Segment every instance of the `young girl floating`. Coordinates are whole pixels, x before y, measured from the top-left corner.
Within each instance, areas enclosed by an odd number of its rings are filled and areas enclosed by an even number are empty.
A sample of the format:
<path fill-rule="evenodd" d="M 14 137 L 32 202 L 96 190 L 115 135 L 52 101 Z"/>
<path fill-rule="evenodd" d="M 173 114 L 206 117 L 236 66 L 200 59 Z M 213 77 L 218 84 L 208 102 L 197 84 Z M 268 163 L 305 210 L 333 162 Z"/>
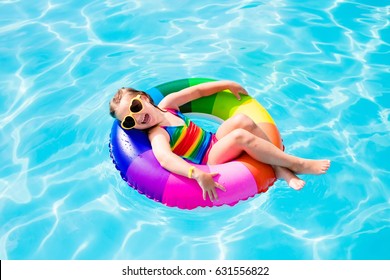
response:
<path fill-rule="evenodd" d="M 261 128 L 250 118 L 244 114 L 239 114 L 234 116 L 222 123 L 215 134 L 206 131 L 193 123 L 179 111 L 179 107 L 193 100 L 213 94 L 228 89 L 240 100 L 240 94 L 248 95 L 247 91 L 237 83 L 230 81 L 217 81 L 199 84 L 168 95 L 156 106 L 151 98 L 147 93 L 130 88 L 119 89 L 110 102 L 110 114 L 119 120 L 123 129 L 137 129 L 147 131 L 153 152 L 162 167 L 173 173 L 191 178 L 197 181 L 202 190 L 204 199 L 208 196 L 211 201 L 218 199 L 216 188 L 226 190 L 212 178 L 219 174 L 205 172 L 191 165 L 186 159 L 198 164 L 221 164 L 235 159 L 244 152 L 254 159 L 272 166 L 278 179 L 284 179 L 292 189 L 301 190 L 306 183 L 295 174 L 325 174 L 330 166 L 330 160 L 314 160 L 301 158 L 285 153 L 271 143 Z"/>

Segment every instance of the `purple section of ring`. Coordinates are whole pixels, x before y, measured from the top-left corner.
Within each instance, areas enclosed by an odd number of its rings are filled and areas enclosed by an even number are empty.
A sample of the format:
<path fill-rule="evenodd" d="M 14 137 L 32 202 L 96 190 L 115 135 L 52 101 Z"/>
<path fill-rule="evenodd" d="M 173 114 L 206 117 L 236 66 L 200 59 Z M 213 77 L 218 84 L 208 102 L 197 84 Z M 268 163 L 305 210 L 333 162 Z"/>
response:
<path fill-rule="evenodd" d="M 162 200 L 166 184 L 170 175 L 170 173 L 163 168 L 161 166 L 155 157 L 152 150 L 148 150 L 140 155 L 134 159 L 130 165 L 127 170 L 127 180 L 129 184 L 140 192 L 145 194 L 148 197 L 157 201 L 162 202 Z"/>
<path fill-rule="evenodd" d="M 124 179 L 127 179 L 126 174 L 128 167 L 134 159 L 146 151 L 151 149 L 151 145 L 145 132 L 136 130 L 134 129 L 126 131 L 121 128 L 119 121 L 115 120 L 112 127 L 110 137 L 110 149 L 111 155 L 117 168 L 121 174 Z"/>

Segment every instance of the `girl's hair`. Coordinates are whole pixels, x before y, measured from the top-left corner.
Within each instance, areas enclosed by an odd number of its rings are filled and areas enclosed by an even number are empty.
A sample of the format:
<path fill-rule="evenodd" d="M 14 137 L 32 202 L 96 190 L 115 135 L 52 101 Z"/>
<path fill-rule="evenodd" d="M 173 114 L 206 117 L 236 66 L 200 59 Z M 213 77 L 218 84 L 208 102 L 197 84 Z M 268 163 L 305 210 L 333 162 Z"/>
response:
<path fill-rule="evenodd" d="M 151 104 L 155 107 L 161 110 L 158 106 L 156 106 L 153 100 L 149 94 L 143 91 L 139 91 L 133 88 L 129 88 L 123 87 L 122 88 L 118 90 L 116 94 L 113 97 L 109 104 L 110 114 L 113 118 L 116 118 L 116 110 L 122 98 L 126 95 L 135 96 L 139 95 L 139 94 L 147 97 L 150 103 Z"/>

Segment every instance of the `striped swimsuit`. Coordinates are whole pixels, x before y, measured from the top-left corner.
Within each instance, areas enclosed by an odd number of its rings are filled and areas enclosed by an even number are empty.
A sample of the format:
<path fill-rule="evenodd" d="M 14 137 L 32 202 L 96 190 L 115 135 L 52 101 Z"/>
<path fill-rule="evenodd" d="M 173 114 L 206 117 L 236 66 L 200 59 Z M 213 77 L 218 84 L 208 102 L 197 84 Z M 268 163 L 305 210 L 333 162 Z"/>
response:
<path fill-rule="evenodd" d="M 208 156 L 212 146 L 218 140 L 213 133 L 204 130 L 195 124 L 187 117 L 177 110 L 167 109 L 167 111 L 182 119 L 186 124 L 182 126 L 162 126 L 162 128 L 166 130 L 170 137 L 170 145 L 173 152 L 183 158 L 191 161 L 197 164 L 207 164 Z"/>

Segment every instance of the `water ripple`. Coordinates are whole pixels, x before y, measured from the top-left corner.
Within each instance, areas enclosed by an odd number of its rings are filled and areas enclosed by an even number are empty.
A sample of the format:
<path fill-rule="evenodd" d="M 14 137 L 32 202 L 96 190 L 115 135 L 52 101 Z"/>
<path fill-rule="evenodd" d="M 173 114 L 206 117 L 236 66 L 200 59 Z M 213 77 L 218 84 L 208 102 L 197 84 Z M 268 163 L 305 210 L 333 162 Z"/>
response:
<path fill-rule="evenodd" d="M 2 66 L 0 85 L 0 155 L 2 162 L 0 169 L 0 259 L 389 259 L 389 164 L 390 105 L 387 96 L 390 91 L 389 68 L 390 43 L 388 34 L 389 24 L 389 5 L 382 1 L 293 1 L 279 0 L 270 2 L 249 0 L 212 3 L 205 1 L 182 1 L 173 4 L 167 1 L 66 1 L 48 0 L 23 2 L 10 0 L 2 2 L 0 37 Z M 112 122 L 107 113 L 108 101 L 117 88 L 128 85 L 144 89 L 163 82 L 194 76 L 237 80 L 270 111 L 281 131 L 287 151 L 300 156 L 332 159 L 333 165 L 328 175 L 319 177 L 303 176 L 308 185 L 300 192 L 292 192 L 284 182 L 279 182 L 266 193 L 232 207 L 183 211 L 162 206 L 140 195 L 123 182 L 112 164 L 107 149 L 108 135 Z"/>

